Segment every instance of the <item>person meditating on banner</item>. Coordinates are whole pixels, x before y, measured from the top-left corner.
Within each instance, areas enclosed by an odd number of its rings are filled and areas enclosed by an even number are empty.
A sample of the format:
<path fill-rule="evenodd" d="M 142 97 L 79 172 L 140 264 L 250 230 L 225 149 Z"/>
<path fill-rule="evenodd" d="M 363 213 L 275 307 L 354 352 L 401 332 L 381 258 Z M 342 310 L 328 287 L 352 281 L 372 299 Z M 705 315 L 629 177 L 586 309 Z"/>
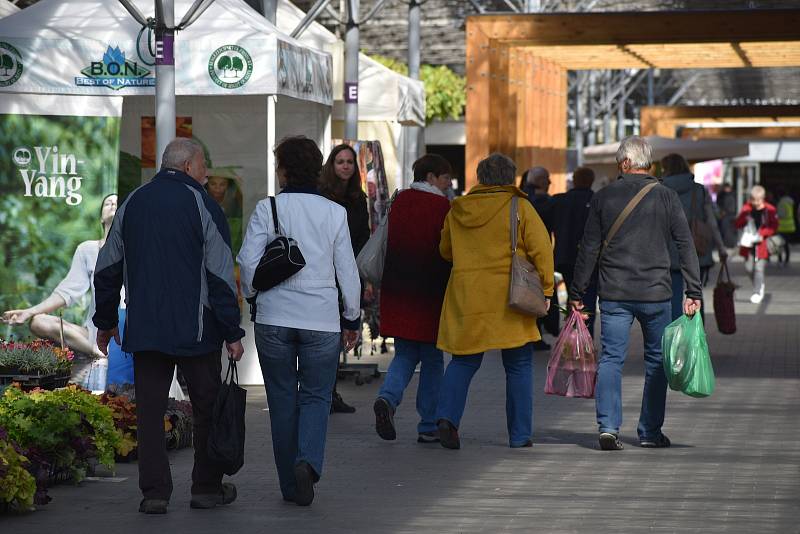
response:
<path fill-rule="evenodd" d="M 100 218 L 103 229 L 103 237 L 99 240 L 90 240 L 80 243 L 75 251 L 69 272 L 45 300 L 29 308 L 10 310 L 3 313 L 2 322 L 15 326 L 30 322 L 29 328 L 32 334 L 38 337 L 61 341 L 61 318 L 49 314 L 62 308 L 71 306 L 85 295 L 88 290 L 92 293 L 84 324 L 78 325 L 63 320 L 63 341 L 70 349 L 94 357 L 105 357 L 98 348 L 96 342 L 96 329 L 91 321 L 95 308 L 93 277 L 99 251 L 106 240 L 117 208 L 118 195 L 110 194 L 103 199 Z"/>

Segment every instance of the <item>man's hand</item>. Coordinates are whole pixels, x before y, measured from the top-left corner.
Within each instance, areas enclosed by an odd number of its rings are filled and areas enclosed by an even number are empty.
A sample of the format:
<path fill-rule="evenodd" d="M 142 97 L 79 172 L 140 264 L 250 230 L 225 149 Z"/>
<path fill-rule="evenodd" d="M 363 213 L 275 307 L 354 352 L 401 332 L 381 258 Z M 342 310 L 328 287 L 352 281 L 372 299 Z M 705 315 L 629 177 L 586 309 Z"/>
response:
<path fill-rule="evenodd" d="M 5 323 L 12 325 L 21 325 L 26 323 L 35 315 L 27 309 L 22 310 L 10 310 L 3 313 L 1 320 Z"/>
<path fill-rule="evenodd" d="M 582 301 L 577 300 L 570 300 L 568 304 L 569 308 L 582 312 L 585 306 Z M 581 313 L 581 317 L 584 321 L 589 319 L 589 315 L 585 313 Z"/>
<path fill-rule="evenodd" d="M 103 355 L 108 356 L 108 346 L 112 337 L 116 341 L 118 345 L 122 345 L 121 344 L 118 327 L 114 327 L 113 329 L 109 330 L 98 330 L 96 339 L 99 350 L 101 351 Z"/>
<path fill-rule="evenodd" d="M 240 361 L 243 356 L 244 349 L 241 340 L 239 340 L 232 343 L 226 343 L 226 347 L 228 351 L 229 359 L 236 361 Z"/>
<path fill-rule="evenodd" d="M 684 313 L 689 316 L 693 316 L 695 313 L 701 309 L 702 301 L 698 299 L 686 298 L 684 302 Z"/>
<path fill-rule="evenodd" d="M 356 345 L 358 338 L 358 330 L 352 330 L 344 329 L 342 332 L 342 340 L 344 351 L 347 352 L 353 349 Z"/>

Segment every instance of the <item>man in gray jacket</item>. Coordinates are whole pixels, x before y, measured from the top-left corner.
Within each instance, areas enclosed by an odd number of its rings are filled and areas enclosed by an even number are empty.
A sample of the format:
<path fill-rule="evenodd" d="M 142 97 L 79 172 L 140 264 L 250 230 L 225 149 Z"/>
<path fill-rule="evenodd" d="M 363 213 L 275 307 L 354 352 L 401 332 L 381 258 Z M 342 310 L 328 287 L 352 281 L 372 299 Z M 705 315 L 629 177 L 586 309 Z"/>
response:
<path fill-rule="evenodd" d="M 670 242 L 677 247 L 681 269 L 686 286 L 685 313 L 692 316 L 700 307 L 702 298 L 698 261 L 689 227 L 677 194 L 659 183 L 648 173 L 652 163 L 652 150 L 646 139 L 633 135 L 621 141 L 616 158 L 621 175 L 617 180 L 594 195 L 575 267 L 574 279 L 569 291 L 571 307 L 583 310 L 582 299 L 596 264 L 599 268 L 598 292 L 600 299 L 602 352 L 599 360 L 596 393 L 596 406 L 600 448 L 604 450 L 622 450 L 618 435 L 622 420 L 621 400 L 622 370 L 627 351 L 631 324 L 635 318 L 641 324 L 644 338 L 645 381 L 638 433 L 641 447 L 669 447 L 670 441 L 661 431 L 664 420 L 667 382 L 664 370 L 661 342 L 665 328 L 671 321 Z M 637 194 L 652 184 L 650 188 L 609 240 L 609 232 L 624 209 Z"/>

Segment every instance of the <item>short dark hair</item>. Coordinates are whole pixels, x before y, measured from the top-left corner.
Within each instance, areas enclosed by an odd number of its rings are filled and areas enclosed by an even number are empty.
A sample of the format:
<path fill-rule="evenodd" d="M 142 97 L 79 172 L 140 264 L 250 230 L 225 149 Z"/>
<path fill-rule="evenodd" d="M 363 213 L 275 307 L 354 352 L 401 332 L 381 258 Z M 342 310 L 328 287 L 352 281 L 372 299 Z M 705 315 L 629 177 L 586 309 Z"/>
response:
<path fill-rule="evenodd" d="M 672 153 L 665 156 L 661 159 L 662 175 L 665 177 L 681 174 L 687 174 L 691 172 L 688 164 L 684 157 L 676 153 Z"/>
<path fill-rule="evenodd" d="M 452 168 L 449 162 L 443 157 L 437 154 L 426 154 L 415 161 L 412 166 L 414 177 L 414 182 L 421 182 L 426 180 L 428 173 L 433 173 L 437 178 L 443 174 L 452 174 Z"/>
<path fill-rule="evenodd" d="M 585 189 L 591 187 L 595 179 L 595 172 L 591 168 L 582 166 L 575 169 L 573 173 L 573 184 L 575 188 L 581 188 Z"/>
<path fill-rule="evenodd" d="M 274 151 L 277 167 L 283 169 L 288 185 L 296 187 L 316 187 L 322 168 L 323 157 L 316 143 L 312 140 L 304 136 L 294 136 L 285 138 L 275 147 Z"/>

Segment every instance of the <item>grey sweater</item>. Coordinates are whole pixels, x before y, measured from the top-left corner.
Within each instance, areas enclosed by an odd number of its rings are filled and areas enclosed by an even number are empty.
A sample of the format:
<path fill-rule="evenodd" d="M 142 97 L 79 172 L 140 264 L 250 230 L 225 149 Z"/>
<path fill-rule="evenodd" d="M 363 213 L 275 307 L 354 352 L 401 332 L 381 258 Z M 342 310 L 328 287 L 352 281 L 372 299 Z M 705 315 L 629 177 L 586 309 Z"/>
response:
<path fill-rule="evenodd" d="M 643 174 L 625 174 L 593 196 L 584 234 L 576 263 L 573 283 L 569 290 L 570 300 L 581 300 L 596 265 L 599 265 L 599 281 L 598 292 L 601 299 L 619 301 L 659 302 L 671 299 L 670 243 L 674 243 L 678 251 L 680 266 L 686 285 L 686 295 L 691 298 L 702 299 L 698 260 L 682 205 L 676 193 L 661 185 L 656 186 L 642 200 L 626 220 L 601 255 L 602 242 L 619 214 L 639 190 L 656 179 Z"/>

